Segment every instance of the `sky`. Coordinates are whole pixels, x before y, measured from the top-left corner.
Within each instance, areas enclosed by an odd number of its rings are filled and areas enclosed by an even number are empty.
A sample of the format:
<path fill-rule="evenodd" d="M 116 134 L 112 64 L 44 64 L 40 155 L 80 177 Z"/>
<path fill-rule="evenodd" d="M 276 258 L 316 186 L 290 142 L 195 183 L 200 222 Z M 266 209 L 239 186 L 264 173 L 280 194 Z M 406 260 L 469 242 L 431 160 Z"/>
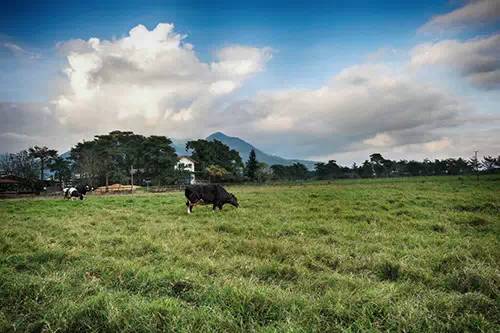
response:
<path fill-rule="evenodd" d="M 79 141 L 117 129 L 148 135 L 164 135 L 177 139 L 202 138 L 216 131 L 245 139 L 266 152 L 286 157 L 326 161 L 332 158 L 345 165 L 365 160 L 370 153 L 381 152 L 386 158 L 407 159 L 470 157 L 476 149 L 480 155 L 500 155 L 500 0 L 450 1 L 258 1 L 240 3 L 236 1 L 88 1 L 0 1 L 0 152 L 15 152 L 36 144 L 67 151 Z"/>

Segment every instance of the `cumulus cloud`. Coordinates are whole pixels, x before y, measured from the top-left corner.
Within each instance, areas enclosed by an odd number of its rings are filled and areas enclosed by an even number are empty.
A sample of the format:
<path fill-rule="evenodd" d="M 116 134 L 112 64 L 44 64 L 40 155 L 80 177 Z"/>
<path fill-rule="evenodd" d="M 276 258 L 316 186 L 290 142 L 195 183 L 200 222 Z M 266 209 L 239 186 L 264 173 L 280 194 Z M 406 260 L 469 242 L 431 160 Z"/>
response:
<path fill-rule="evenodd" d="M 416 46 L 411 53 L 411 65 L 418 67 L 428 65 L 444 65 L 449 66 L 457 71 L 474 85 L 480 88 L 489 89 L 495 89 L 500 88 L 500 34 L 488 37 L 473 39 L 468 41 L 448 40 L 441 41 L 434 43 L 427 43 Z"/>
<path fill-rule="evenodd" d="M 220 112 L 225 118 L 217 116 L 213 120 L 224 119 L 224 126 L 231 128 L 233 133 L 241 133 L 264 146 L 271 140 L 285 143 L 282 148 L 290 154 L 294 152 L 300 156 L 318 156 L 326 151 L 337 152 L 363 149 L 367 147 L 392 147 L 410 144 L 431 142 L 441 139 L 437 130 L 461 125 L 460 117 L 468 111 L 466 104 L 459 98 L 441 89 L 437 89 L 412 78 L 410 74 L 394 71 L 385 65 L 366 64 L 347 68 L 332 78 L 328 84 L 317 89 L 305 90 L 290 90 L 262 93 L 247 101 L 234 103 L 225 110 Z"/>
<path fill-rule="evenodd" d="M 67 84 L 57 98 L 52 101 L 52 108 L 61 123 L 77 131 L 82 131 L 92 126 L 97 132 L 117 128 L 125 128 L 148 133 L 161 132 L 184 137 L 198 132 L 203 124 L 204 111 L 211 109 L 220 102 L 222 97 L 227 96 L 239 88 L 245 81 L 264 69 L 271 56 L 271 49 L 235 45 L 223 48 L 216 53 L 216 60 L 210 63 L 203 62 L 197 56 L 191 44 L 184 42 L 185 36 L 175 33 L 173 24 L 159 24 L 151 31 L 142 25 L 135 26 L 126 37 L 114 40 L 101 40 L 93 37 L 87 41 L 74 40 L 59 44 L 59 48 L 67 57 L 68 64 L 64 71 L 67 78 Z"/>
<path fill-rule="evenodd" d="M 453 30 L 462 30 L 468 27 L 487 24 L 489 23 L 500 22 L 500 1 L 496 0 L 477 0 L 475 1 L 468 1 L 464 6 L 444 15 L 435 16 L 420 28 L 419 32 L 429 33 L 436 32 L 442 32 L 450 29 Z"/>
<path fill-rule="evenodd" d="M 374 137 L 370 138 L 364 140 L 363 143 L 373 146 L 377 147 L 381 147 L 390 146 L 394 144 L 394 139 L 387 133 L 377 133 Z"/>

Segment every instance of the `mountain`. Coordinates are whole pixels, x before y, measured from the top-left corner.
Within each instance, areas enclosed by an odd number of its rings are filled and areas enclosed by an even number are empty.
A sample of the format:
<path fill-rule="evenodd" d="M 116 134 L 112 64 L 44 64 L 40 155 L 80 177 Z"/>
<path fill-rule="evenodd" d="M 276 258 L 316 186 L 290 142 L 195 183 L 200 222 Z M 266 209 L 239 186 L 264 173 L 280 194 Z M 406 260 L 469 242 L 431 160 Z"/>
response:
<path fill-rule="evenodd" d="M 249 143 L 237 137 L 232 137 L 228 136 L 223 133 L 219 132 L 215 132 L 207 137 L 206 140 L 211 141 L 216 140 L 220 141 L 228 146 L 232 149 L 238 151 L 241 157 L 245 163 L 248 158 L 249 154 L 252 149 L 255 149 L 257 160 L 260 162 L 264 162 L 270 166 L 275 164 L 282 165 L 291 165 L 295 163 L 302 163 L 310 170 L 314 169 L 315 161 L 304 160 L 294 159 L 287 159 L 277 156 L 268 154 L 260 150 Z"/>

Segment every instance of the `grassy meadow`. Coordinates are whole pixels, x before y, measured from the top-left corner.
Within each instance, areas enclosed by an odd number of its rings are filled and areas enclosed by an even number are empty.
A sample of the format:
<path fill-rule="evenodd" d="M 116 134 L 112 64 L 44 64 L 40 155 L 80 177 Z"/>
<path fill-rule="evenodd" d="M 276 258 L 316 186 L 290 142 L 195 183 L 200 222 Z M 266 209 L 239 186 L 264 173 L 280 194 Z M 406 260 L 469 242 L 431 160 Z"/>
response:
<path fill-rule="evenodd" d="M 335 331 L 460 332 L 466 331 L 495 332 L 500 331 L 500 178 L 430 177 L 402 179 L 355 180 L 271 186 L 250 186 L 228 187 L 239 198 L 241 208 L 226 206 L 222 212 L 212 212 L 211 206 L 195 207 L 192 215 L 187 215 L 183 193 L 88 196 L 85 201 L 66 201 L 61 198 L 0 200 L 0 332 L 66 332 L 91 331 L 152 332 L 157 331 L 190 332 L 331 332 Z"/>

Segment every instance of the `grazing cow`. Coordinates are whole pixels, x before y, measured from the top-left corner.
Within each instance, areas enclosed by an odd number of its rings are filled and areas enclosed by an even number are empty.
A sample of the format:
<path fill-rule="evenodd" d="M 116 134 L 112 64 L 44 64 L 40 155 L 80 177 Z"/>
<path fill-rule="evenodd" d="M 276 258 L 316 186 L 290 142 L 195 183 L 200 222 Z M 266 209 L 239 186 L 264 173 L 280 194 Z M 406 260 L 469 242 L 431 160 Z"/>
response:
<path fill-rule="evenodd" d="M 185 195 L 187 199 L 186 205 L 188 214 L 191 214 L 193 207 L 197 204 L 213 204 L 213 208 L 214 212 L 218 207 L 221 211 L 224 204 L 228 203 L 232 205 L 237 208 L 239 205 L 237 199 L 233 194 L 228 192 L 220 185 L 194 185 L 186 187 L 185 191 Z"/>
<path fill-rule="evenodd" d="M 63 191 L 65 200 L 66 199 L 72 199 L 80 198 L 80 200 L 83 200 L 87 192 L 91 191 L 91 188 L 87 185 L 79 185 L 81 186 L 64 188 Z"/>

